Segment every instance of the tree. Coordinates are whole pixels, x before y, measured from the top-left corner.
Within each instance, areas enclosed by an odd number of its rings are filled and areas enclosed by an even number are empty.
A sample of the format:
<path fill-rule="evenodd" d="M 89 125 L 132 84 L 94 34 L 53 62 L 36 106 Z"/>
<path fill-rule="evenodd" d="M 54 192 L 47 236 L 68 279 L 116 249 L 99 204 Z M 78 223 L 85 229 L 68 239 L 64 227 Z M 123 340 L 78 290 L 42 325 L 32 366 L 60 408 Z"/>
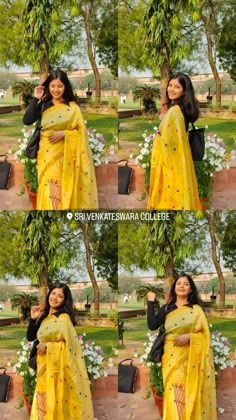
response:
<path fill-rule="evenodd" d="M 23 33 L 21 49 L 20 55 L 23 61 L 31 65 L 34 72 L 40 72 L 42 80 L 46 78 L 53 65 L 57 62 L 60 57 L 67 52 L 71 51 L 75 38 L 73 38 L 73 32 L 71 32 L 71 23 L 66 15 L 66 11 L 61 7 L 61 1 L 54 0 L 53 2 L 50 0 L 26 0 L 24 6 L 22 15 Z"/>
<path fill-rule="evenodd" d="M 5 303 L 6 302 L 14 295 L 17 293 L 17 290 L 15 286 L 7 284 L 0 284 L 0 291 L 1 301 Z"/>
<path fill-rule="evenodd" d="M 119 294 L 121 295 L 126 294 L 130 295 L 134 292 L 142 285 L 142 281 L 139 278 L 135 277 L 120 275 L 119 278 L 119 284 L 118 282 L 119 290 Z"/>
<path fill-rule="evenodd" d="M 105 11 L 102 16 L 102 22 L 100 32 L 98 38 L 97 45 L 97 49 L 99 57 L 101 61 L 104 65 L 108 66 L 111 72 L 114 77 L 118 77 L 118 3 L 113 5 L 113 7 Z"/>
<path fill-rule="evenodd" d="M 205 216 L 207 220 L 211 241 L 211 245 L 212 259 L 218 276 L 220 287 L 220 307 L 225 307 L 225 283 L 224 276 L 222 271 L 220 262 L 221 252 L 221 244 L 223 239 L 225 235 L 225 227 L 226 227 L 224 214 L 219 214 L 223 212 L 209 211 L 205 211 Z"/>
<path fill-rule="evenodd" d="M 17 76 L 13 73 L 7 72 L 1 72 L 0 75 L 0 88 L 6 90 L 12 86 L 16 81 L 17 80 Z"/>
<path fill-rule="evenodd" d="M 236 272 L 236 261 L 235 257 L 236 249 L 236 226 L 235 211 L 228 211 L 226 214 L 226 225 L 225 234 L 223 238 L 222 245 L 222 253 L 225 264 L 226 267 L 233 271 L 234 275 Z"/>
<path fill-rule="evenodd" d="M 144 43 L 145 47 L 142 58 L 143 62 L 148 62 L 149 67 L 156 75 L 160 75 L 161 79 L 160 89 L 161 95 L 161 104 L 164 105 L 166 101 L 166 89 L 167 81 L 170 76 L 170 70 L 174 68 L 185 58 L 191 53 L 192 43 L 190 39 L 186 41 L 186 36 L 184 36 L 184 27 L 183 22 L 187 12 L 191 11 L 197 4 L 197 0 L 184 0 L 180 2 L 175 2 L 167 0 L 155 1 L 157 0 L 151 0 L 144 16 L 143 25 L 145 33 Z"/>
<path fill-rule="evenodd" d="M 97 271 L 99 276 L 107 281 L 112 290 L 118 290 L 118 223 L 111 221 L 107 221 L 104 223 L 102 223 L 99 234 L 99 240 L 95 256 L 95 262 Z"/>
<path fill-rule="evenodd" d="M 30 318 L 30 314 L 31 306 L 39 304 L 38 303 L 38 298 L 35 296 L 22 292 L 23 293 L 15 294 L 11 299 L 11 308 L 13 309 L 18 308 L 19 313 L 19 317 L 24 321 L 29 319 Z"/>
<path fill-rule="evenodd" d="M 164 298 L 164 294 L 162 286 L 156 284 L 152 284 L 148 283 L 144 285 L 141 285 L 136 291 L 137 299 L 138 301 L 143 300 L 144 300 L 146 304 L 146 297 L 148 292 L 152 292 L 156 294 L 156 297 L 154 303 L 154 310 L 156 315 L 159 312 L 160 308 L 160 303 L 159 299 L 162 298 Z"/>
<path fill-rule="evenodd" d="M 36 82 L 32 81 L 22 80 L 24 81 L 18 81 L 12 86 L 13 96 L 18 96 L 18 94 L 20 98 L 20 102 L 22 103 L 24 108 L 26 108 L 29 104 L 32 99 L 33 95 L 34 89 L 37 84 Z"/>
<path fill-rule="evenodd" d="M 143 51 L 143 44 L 144 30 L 142 24 L 144 15 L 149 2 L 149 0 L 139 0 L 135 1 L 119 0 L 118 15 L 118 39 L 119 49 L 118 53 L 119 59 L 119 66 L 122 71 L 130 73 L 132 68 L 143 70 L 150 68 L 147 61 L 141 61 L 140 57 Z M 122 93 L 129 93 L 122 90 L 119 91 Z M 119 82 L 120 84 L 120 77 Z"/>
<path fill-rule="evenodd" d="M 218 57 L 223 69 L 227 71 L 230 75 L 233 80 L 236 81 L 236 51 L 235 47 L 236 43 L 236 34 L 235 30 L 234 23 L 236 19 L 236 10 L 235 3 L 233 1 L 230 9 L 230 13 L 223 18 L 222 25 L 222 30 L 220 35 L 218 53 Z"/>
<path fill-rule="evenodd" d="M 119 78 L 118 85 L 119 93 L 127 94 L 134 90 L 138 84 L 138 81 L 136 77 L 132 77 L 127 75 L 120 75 Z"/>
<path fill-rule="evenodd" d="M 63 227 L 62 222 L 60 222 L 60 212 L 40 211 L 30 211 L 32 212 L 26 213 L 22 224 L 21 233 L 23 243 L 20 267 L 22 271 L 28 274 L 32 280 L 32 283 L 39 286 L 39 301 L 44 300 L 47 292 L 47 288 L 51 285 L 54 273 L 61 267 L 66 267 L 74 254 L 74 249 L 70 247 L 70 243 L 67 236 L 63 239 L 62 235 Z"/>
<path fill-rule="evenodd" d="M 145 84 L 145 85 L 141 86 L 137 86 L 134 91 L 134 95 L 133 97 L 134 101 L 139 100 L 142 102 L 144 109 L 144 113 L 147 114 L 155 114 L 157 113 L 157 109 L 155 101 L 155 99 L 159 97 L 159 89 L 149 86 Z"/>

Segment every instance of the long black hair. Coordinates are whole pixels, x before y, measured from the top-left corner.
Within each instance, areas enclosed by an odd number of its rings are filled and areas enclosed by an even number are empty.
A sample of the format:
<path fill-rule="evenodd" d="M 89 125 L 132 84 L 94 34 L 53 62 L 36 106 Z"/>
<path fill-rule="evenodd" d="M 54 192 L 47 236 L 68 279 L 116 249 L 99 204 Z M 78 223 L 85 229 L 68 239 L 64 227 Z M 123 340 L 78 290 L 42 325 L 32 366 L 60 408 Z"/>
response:
<path fill-rule="evenodd" d="M 55 69 L 57 70 L 52 71 L 47 78 L 42 84 L 45 88 L 44 96 L 45 100 L 50 100 L 52 99 L 52 95 L 50 94 L 49 85 L 52 81 L 58 79 L 64 84 L 65 88 L 63 95 L 63 99 L 67 102 L 74 101 L 76 102 L 76 98 L 73 92 L 71 84 L 66 73 L 59 69 Z"/>
<path fill-rule="evenodd" d="M 194 89 L 190 77 L 183 73 L 174 73 L 170 78 L 168 82 L 167 87 L 168 88 L 170 81 L 174 79 L 177 79 L 183 88 L 183 95 L 172 103 L 171 99 L 169 98 L 167 89 L 166 88 L 167 104 L 168 108 L 174 105 L 179 105 L 183 113 L 185 119 L 186 131 L 188 130 L 188 122 L 195 122 L 199 117 L 200 112 L 199 109 L 199 104 L 195 96 Z"/>
<path fill-rule="evenodd" d="M 175 290 L 176 282 L 177 282 L 179 278 L 185 277 L 187 278 L 191 288 L 191 291 L 188 296 L 188 302 L 192 304 L 197 304 L 202 307 L 202 302 L 199 296 L 199 294 L 196 286 L 191 276 L 185 273 L 182 273 L 176 277 L 174 281 L 171 288 L 169 301 L 168 304 L 175 303 L 177 299 L 177 296 Z"/>
<path fill-rule="evenodd" d="M 73 325 L 76 325 L 77 323 L 75 319 L 73 304 L 73 301 L 70 289 L 69 288 L 66 284 L 58 282 L 57 282 L 53 284 L 53 285 L 50 289 L 46 297 L 45 306 L 44 312 L 42 316 L 42 320 L 48 316 L 50 308 L 49 301 L 49 297 L 52 291 L 56 288 L 62 289 L 64 294 L 64 300 L 62 304 L 57 310 L 58 313 L 66 313 L 69 315 Z"/>

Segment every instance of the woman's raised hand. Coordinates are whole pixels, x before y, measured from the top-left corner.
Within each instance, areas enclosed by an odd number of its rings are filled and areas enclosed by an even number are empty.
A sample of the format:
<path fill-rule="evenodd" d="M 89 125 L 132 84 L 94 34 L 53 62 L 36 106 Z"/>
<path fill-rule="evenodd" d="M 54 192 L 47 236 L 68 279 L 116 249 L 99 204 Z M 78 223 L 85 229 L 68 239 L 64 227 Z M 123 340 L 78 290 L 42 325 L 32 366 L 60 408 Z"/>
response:
<path fill-rule="evenodd" d="M 48 138 L 49 142 L 53 144 L 58 142 L 64 139 L 65 134 L 64 131 L 54 131 L 53 133 L 48 136 Z"/>
<path fill-rule="evenodd" d="M 41 100 L 43 96 L 45 88 L 43 87 L 45 86 L 43 86 L 39 85 L 41 86 L 36 86 L 34 90 L 34 97 L 35 97 L 39 100 Z"/>
<path fill-rule="evenodd" d="M 31 319 L 37 320 L 35 319 L 39 318 L 43 311 L 42 312 L 42 307 L 40 306 L 33 306 L 31 309 Z"/>
<path fill-rule="evenodd" d="M 156 298 L 156 294 L 153 292 L 149 291 L 146 296 L 147 297 L 147 301 L 153 301 L 154 302 Z"/>

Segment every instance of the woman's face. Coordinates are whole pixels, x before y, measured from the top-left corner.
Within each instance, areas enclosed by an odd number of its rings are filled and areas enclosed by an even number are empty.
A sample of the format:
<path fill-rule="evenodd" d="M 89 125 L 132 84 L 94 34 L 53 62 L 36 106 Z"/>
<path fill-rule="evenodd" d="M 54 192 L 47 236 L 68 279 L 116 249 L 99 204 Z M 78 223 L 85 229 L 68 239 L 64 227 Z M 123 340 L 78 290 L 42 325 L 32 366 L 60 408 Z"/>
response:
<path fill-rule="evenodd" d="M 187 277 L 180 277 L 177 281 L 175 287 L 175 292 L 178 298 L 179 297 L 186 298 L 189 294 L 191 291 L 191 287 L 189 281 Z"/>
<path fill-rule="evenodd" d="M 174 101 L 182 96 L 184 91 L 183 87 L 178 80 L 179 79 L 171 79 L 169 82 L 167 89 L 167 92 L 170 100 L 173 101 Z"/>
<path fill-rule="evenodd" d="M 63 304 L 64 300 L 64 293 L 62 288 L 54 288 L 50 294 L 49 297 L 49 304 L 52 309 L 57 309 Z"/>
<path fill-rule="evenodd" d="M 52 98 L 58 102 L 62 101 L 63 99 L 63 95 L 65 90 L 65 86 L 62 82 L 62 81 L 58 79 L 55 79 L 50 82 L 49 87 L 50 94 L 52 95 Z"/>

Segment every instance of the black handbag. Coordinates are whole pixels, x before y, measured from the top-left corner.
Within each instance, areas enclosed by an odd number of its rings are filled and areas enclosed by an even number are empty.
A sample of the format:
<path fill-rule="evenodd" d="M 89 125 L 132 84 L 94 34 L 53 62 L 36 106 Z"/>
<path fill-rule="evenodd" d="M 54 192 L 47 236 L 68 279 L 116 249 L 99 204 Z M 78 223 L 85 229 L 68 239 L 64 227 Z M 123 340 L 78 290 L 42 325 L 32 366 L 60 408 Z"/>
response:
<path fill-rule="evenodd" d="M 10 376 L 6 374 L 6 368 L 2 367 L 0 367 L 0 370 L 4 370 L 3 374 L 0 374 L 0 402 L 7 402 L 8 398 L 9 389 L 11 380 L 11 378 Z"/>
<path fill-rule="evenodd" d="M 118 392 L 127 393 L 134 393 L 135 389 L 135 385 L 137 373 L 137 367 L 133 365 L 133 359 L 128 358 L 121 361 L 118 365 Z M 130 361 L 129 365 L 121 364 L 126 361 Z"/>
<path fill-rule="evenodd" d="M 25 156 L 30 159 L 36 159 L 39 148 L 40 136 L 41 122 L 38 121 L 35 129 L 29 142 L 26 147 L 25 151 L 24 152 Z"/>
<path fill-rule="evenodd" d="M 34 340 L 33 345 L 31 349 L 30 355 L 29 358 L 29 367 L 36 371 L 37 369 L 37 347 L 39 343 L 38 339 Z"/>
<path fill-rule="evenodd" d="M 133 170 L 133 169 L 128 166 L 128 160 L 124 159 L 122 161 L 121 159 L 118 163 L 122 162 L 126 162 L 127 163 L 123 166 L 118 165 L 118 194 L 129 194 L 129 190 L 132 176 Z"/>
<path fill-rule="evenodd" d="M 166 333 L 165 326 L 165 324 L 162 324 L 159 328 L 159 332 L 154 341 L 148 356 L 148 360 L 155 363 L 160 363 L 164 352 L 164 341 Z M 165 305 L 165 314 L 167 311 L 167 305 Z"/>
<path fill-rule="evenodd" d="M 189 142 L 192 155 L 193 161 L 199 161 L 203 160 L 204 155 L 205 151 L 205 128 L 202 128 L 196 129 L 193 123 L 192 124 L 192 130 L 189 130 Z"/>
<path fill-rule="evenodd" d="M 0 157 L 5 157 L 4 161 L 0 161 L 0 189 L 8 189 L 9 187 L 11 170 L 12 168 L 12 164 L 6 160 L 8 159 L 7 155 L 0 155 Z"/>
<path fill-rule="evenodd" d="M 25 151 L 24 152 L 25 156 L 30 159 L 36 159 L 39 148 L 40 136 L 41 124 L 41 120 L 44 107 L 44 103 L 43 103 L 41 111 L 41 115 L 40 119 L 36 122 L 36 126 L 34 131 L 29 142 L 26 147 Z"/>

